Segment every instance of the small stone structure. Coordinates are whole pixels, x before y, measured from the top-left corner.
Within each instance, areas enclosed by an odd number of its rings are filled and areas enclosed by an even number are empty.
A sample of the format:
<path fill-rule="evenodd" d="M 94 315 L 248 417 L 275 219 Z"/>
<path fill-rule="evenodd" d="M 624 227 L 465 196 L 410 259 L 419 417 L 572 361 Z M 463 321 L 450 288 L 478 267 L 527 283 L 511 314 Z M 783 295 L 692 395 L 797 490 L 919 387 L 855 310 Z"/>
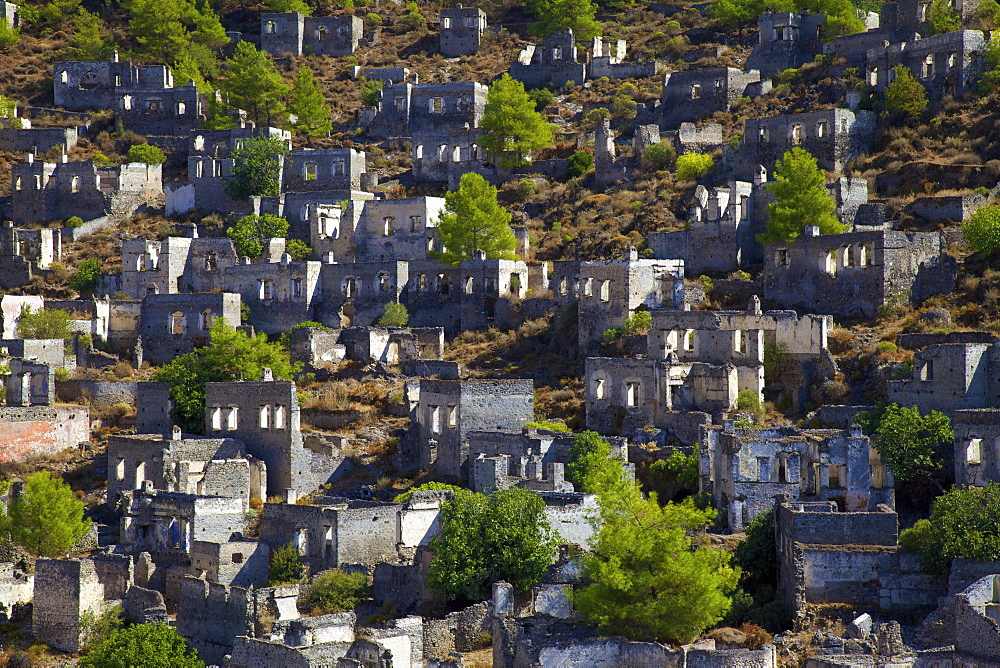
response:
<path fill-rule="evenodd" d="M 241 326 L 240 295 L 231 293 L 201 293 L 197 294 L 147 294 L 143 300 L 138 334 L 142 337 L 144 355 L 152 364 L 161 365 L 195 349 L 207 345 L 209 340 L 209 330 L 215 318 L 223 318 L 229 326 L 235 328 Z"/>
<path fill-rule="evenodd" d="M 1000 407 L 1000 388 L 994 378 L 994 371 L 997 367 L 1000 351 L 995 343 L 954 343 L 930 345 L 916 353 L 913 360 L 913 373 L 910 379 L 889 381 L 887 391 L 889 401 L 907 406 L 917 406 L 924 414 L 935 409 L 950 415 L 962 409 L 978 409 Z"/>
<path fill-rule="evenodd" d="M 837 315 L 874 316 L 880 307 L 895 301 L 911 301 L 917 303 L 933 295 L 953 290 L 956 271 L 955 260 L 945 254 L 939 233 L 880 231 L 819 235 L 817 228 L 809 228 L 792 244 L 764 244 L 763 293 L 773 302 L 789 308 L 801 308 Z"/>
<path fill-rule="evenodd" d="M 776 495 L 781 494 L 795 501 L 836 501 L 850 513 L 866 511 L 880 504 L 895 506 L 892 473 L 881 461 L 869 440 L 857 427 L 846 430 L 803 430 L 792 427 L 765 429 L 735 429 L 731 421 L 722 426 L 709 426 L 702 429 L 699 470 L 700 491 L 711 494 L 714 507 L 727 514 L 730 531 L 740 531 L 758 515 L 772 507 Z"/>
<path fill-rule="evenodd" d="M 770 80 L 762 80 L 759 70 L 742 71 L 734 68 L 712 68 L 670 73 L 665 75 L 661 107 L 663 111 L 662 128 L 667 129 L 676 128 L 682 121 L 696 121 L 717 111 L 728 111 L 739 97 L 755 97 L 770 91 Z"/>
<path fill-rule="evenodd" d="M 442 9 L 440 13 L 440 53 L 449 58 L 478 53 L 487 25 L 486 13 L 478 8 L 465 8 L 461 3 L 450 9 Z"/>
<path fill-rule="evenodd" d="M 971 486 L 984 487 L 994 482 L 1000 482 L 1000 409 L 994 408 L 956 410 L 951 418 L 955 432 L 954 461 L 955 484 L 959 486 Z"/>
<path fill-rule="evenodd" d="M 291 54 L 295 56 L 310 55 L 348 56 L 353 55 L 363 37 L 364 24 L 360 17 L 348 15 L 340 16 L 307 17 L 297 11 L 287 13 L 262 13 L 260 19 L 260 48 L 274 55 Z"/>

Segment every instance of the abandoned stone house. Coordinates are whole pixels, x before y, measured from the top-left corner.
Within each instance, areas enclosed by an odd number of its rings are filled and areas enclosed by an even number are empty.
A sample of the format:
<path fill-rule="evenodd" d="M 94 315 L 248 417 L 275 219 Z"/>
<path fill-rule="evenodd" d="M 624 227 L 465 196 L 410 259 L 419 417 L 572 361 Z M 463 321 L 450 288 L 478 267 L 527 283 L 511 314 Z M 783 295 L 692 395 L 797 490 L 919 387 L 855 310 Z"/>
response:
<path fill-rule="evenodd" d="M 353 55 L 363 37 L 364 24 L 360 17 L 351 15 L 337 16 L 309 17 L 297 12 L 286 13 L 262 13 L 260 19 L 260 49 L 274 55 L 291 54 L 296 56 L 309 55 L 327 55 L 336 57 Z"/>
<path fill-rule="evenodd" d="M 489 493 L 517 485 L 538 491 L 548 491 L 552 492 L 573 491 L 572 486 L 564 477 L 564 465 L 571 461 L 570 450 L 573 444 L 573 435 L 537 429 L 472 431 L 468 434 L 470 466 L 468 485 L 474 492 Z M 611 454 L 627 462 L 628 451 L 626 438 L 610 437 Z M 626 470 L 634 473 L 634 464 L 624 463 Z"/>
<path fill-rule="evenodd" d="M 196 210 L 208 213 L 271 213 L 282 215 L 290 193 L 307 193 L 306 202 L 316 198 L 320 201 L 338 202 L 352 198 L 354 192 L 371 186 L 374 175 L 366 174 L 366 153 L 349 148 L 320 150 L 312 149 L 293 150 L 286 156 L 278 156 L 281 163 L 280 196 L 272 198 L 253 198 L 258 208 L 264 204 L 273 210 L 255 210 L 252 202 L 234 200 L 225 191 L 226 184 L 233 177 L 234 159 L 202 154 L 189 155 L 187 179 L 169 182 L 165 186 L 167 214 L 181 214 Z M 299 216 L 299 205 L 291 205 L 289 218 L 292 233 L 306 236 L 309 230 Z M 237 145 L 243 140 L 238 138 Z"/>
<path fill-rule="evenodd" d="M 522 81 L 527 89 L 549 86 L 560 88 L 571 82 L 580 85 L 589 80 L 603 77 L 628 79 L 650 77 L 662 72 L 662 64 L 654 61 L 625 62 L 627 45 L 624 39 L 613 41 L 599 36 L 588 42 L 581 57 L 571 28 L 544 38 L 540 45 L 530 44 L 521 50 L 508 70 L 512 78 Z"/>
<path fill-rule="evenodd" d="M 598 636 L 580 624 L 580 617 L 573 605 L 574 585 L 579 584 L 579 576 L 555 577 L 538 584 L 525 597 L 515 597 L 513 587 L 505 582 L 495 582 L 489 606 L 489 628 L 493 643 L 492 665 L 498 668 L 512 668 L 529 665 L 536 666 L 598 665 L 605 666 L 675 666 L 679 668 L 720 668 L 724 666 L 752 666 L 756 668 L 778 668 L 777 653 L 774 645 L 766 644 L 756 649 L 717 649 L 714 639 L 676 647 L 660 643 L 631 641 L 623 637 Z"/>
<path fill-rule="evenodd" d="M 390 503 L 323 497 L 310 505 L 266 503 L 261 516 L 261 539 L 273 549 L 291 544 L 295 546 L 303 560 L 314 572 L 356 564 L 372 567 L 381 562 L 396 562 L 411 556 L 417 548 L 428 544 L 439 528 L 440 503 L 448 497 L 440 493 L 415 492 L 408 503 Z"/>
<path fill-rule="evenodd" d="M 298 327 L 290 331 L 290 346 L 292 362 L 302 362 L 306 369 L 316 369 L 328 367 L 332 363 L 346 359 L 366 362 L 377 361 L 387 364 L 397 364 L 411 360 L 440 360 L 444 350 L 444 328 L 400 328 L 352 327 L 336 330 L 328 330 L 312 327 Z"/>
<path fill-rule="evenodd" d="M 751 69 L 745 72 L 734 68 L 711 68 L 665 74 L 661 107 L 663 112 L 661 126 L 665 129 L 674 129 L 683 121 L 696 121 L 717 111 L 728 111 L 739 97 L 756 97 L 770 91 L 771 80 L 762 80 L 759 71 Z"/>
<path fill-rule="evenodd" d="M 119 62 L 116 54 L 112 61 L 92 62 L 57 62 L 53 68 L 55 105 L 69 110 L 112 109 L 125 128 L 142 134 L 155 135 L 186 135 L 190 130 L 198 128 L 199 119 L 202 113 L 200 96 L 194 84 L 175 86 L 172 71 L 166 65 L 148 65 L 136 66 L 129 62 Z"/>
<path fill-rule="evenodd" d="M 817 228 L 807 227 L 805 233 L 789 244 L 765 244 L 762 289 L 770 302 L 781 306 L 837 315 L 861 315 L 872 318 L 883 305 L 897 301 L 919 302 L 933 295 L 953 289 L 956 269 L 955 260 L 945 253 L 938 232 L 926 233 L 887 231 L 870 231 L 819 236 Z"/>
<path fill-rule="evenodd" d="M 449 58 L 478 53 L 487 25 L 486 13 L 480 8 L 465 8 L 461 3 L 452 8 L 440 10 L 440 53 Z"/>
<path fill-rule="evenodd" d="M 746 120 L 742 143 L 735 159 L 735 170 L 738 178 L 751 179 L 757 174 L 760 165 L 769 173 L 773 171 L 775 163 L 789 150 L 795 147 L 803 148 L 816 158 L 820 168 L 832 172 L 840 172 L 853 159 L 870 148 L 874 137 L 876 116 L 874 112 L 834 108 L 820 111 L 773 116 Z"/>
<path fill-rule="evenodd" d="M 895 79 L 895 67 L 901 65 L 907 68 L 914 77 L 924 85 L 930 98 L 939 99 L 946 95 L 958 97 L 977 90 L 976 81 L 984 66 L 981 57 L 986 47 L 986 39 L 982 31 L 963 30 L 879 47 L 868 51 L 866 59 L 867 82 L 881 92 Z"/>
<path fill-rule="evenodd" d="M 559 88 L 571 81 L 580 86 L 586 81 L 587 62 L 580 58 L 576 44 L 576 39 L 571 29 L 566 29 L 545 38 L 541 45 L 529 44 L 520 52 L 516 60 L 510 65 L 509 72 L 512 78 L 522 81 L 527 89 L 544 87 L 548 85 Z"/>
<path fill-rule="evenodd" d="M 249 498 L 266 498 L 265 482 L 266 474 L 264 463 L 248 455 L 242 442 L 231 438 L 185 438 L 177 432 L 168 439 L 159 434 L 117 435 L 110 438 L 108 456 L 108 499 L 114 499 L 123 494 L 145 489 L 148 482 L 152 490 L 203 496 L 241 499 L 244 509 L 248 507 Z"/>
<path fill-rule="evenodd" d="M 621 327 L 638 311 L 659 308 L 682 308 L 685 301 L 683 260 L 671 259 L 660 260 L 640 259 L 635 248 L 629 248 L 624 259 L 584 261 L 557 261 L 553 263 L 553 271 L 549 285 L 556 305 L 561 306 L 578 300 L 579 326 L 578 343 L 580 350 L 586 350 L 601 337 L 607 329 Z"/>
<path fill-rule="evenodd" d="M 223 270 L 237 265 L 239 261 L 233 242 L 228 237 L 212 238 L 198 238 L 196 228 L 191 228 L 190 237 L 169 236 L 161 240 L 127 239 L 122 244 L 121 290 L 132 299 L 143 299 L 148 295 L 166 295 L 187 292 L 207 292 L 225 287 L 222 278 Z"/>
<path fill-rule="evenodd" d="M 768 76 L 790 69 L 797 68 L 814 59 L 815 55 L 821 52 L 823 40 L 826 35 L 826 16 L 822 14 L 812 14 L 804 12 L 774 12 L 768 11 L 758 18 L 758 41 L 747 61 L 746 68 L 759 70 L 763 76 Z"/>
<path fill-rule="evenodd" d="M 0 288 L 11 290 L 19 288 L 29 283 L 36 269 L 48 269 L 54 261 L 60 261 L 62 256 L 62 237 L 60 229 L 35 229 L 15 228 L 13 221 L 0 222 Z"/>
<path fill-rule="evenodd" d="M 485 109 L 487 87 L 477 82 L 424 83 L 402 83 L 383 86 L 380 92 L 379 106 L 362 119 L 367 133 L 376 137 L 414 137 L 414 144 L 418 135 L 457 131 L 469 128 L 478 128 Z"/>
<path fill-rule="evenodd" d="M 307 214 L 310 224 L 310 244 L 316 256 L 325 258 L 332 252 L 334 261 L 340 263 L 427 260 L 439 246 L 436 228 L 445 204 L 444 197 L 420 197 L 396 199 L 350 200 L 345 210 L 341 205 L 330 206 L 314 205 Z"/>
<path fill-rule="evenodd" d="M 773 311 L 761 312 L 759 300 L 755 297 L 745 311 L 685 311 L 658 309 L 652 310 L 652 326 L 647 336 L 648 358 L 664 360 L 675 354 L 678 363 L 702 362 L 716 364 L 734 364 L 740 379 L 739 389 L 750 389 L 763 398 L 766 387 L 768 398 L 778 401 L 786 400 L 797 408 L 807 403 L 809 386 L 834 378 L 837 372 L 836 363 L 827 348 L 828 335 L 833 328 L 833 317 L 825 315 L 798 315 L 793 311 Z M 780 378 L 762 376 L 764 352 L 767 348 L 779 351 L 785 361 Z"/>
<path fill-rule="evenodd" d="M 704 274 L 724 274 L 749 266 L 762 264 L 764 258 L 763 247 L 757 236 L 767 231 L 768 207 L 775 199 L 767 189 L 767 170 L 758 164 L 752 182 L 732 180 L 728 186 L 709 189 L 701 185 L 697 186 L 688 217 L 688 229 L 669 232 L 653 233 L 647 236 L 647 247 L 653 251 L 654 257 L 683 259 L 688 277 Z M 836 204 L 835 214 L 848 228 L 859 220 L 859 211 L 868 199 L 867 181 L 862 178 L 842 177 L 826 185 Z"/>
<path fill-rule="evenodd" d="M 57 452 L 89 441 L 91 426 L 89 409 L 84 406 L 55 406 L 55 365 L 33 360 L 13 357 L 6 359 L 5 363 L 9 370 L 3 379 L 6 392 L 5 405 L 0 408 L 0 423 L 5 437 L 0 445 L 0 461 L 23 460 L 32 454 Z"/>
<path fill-rule="evenodd" d="M 688 229 L 669 232 L 651 233 L 647 238 L 647 244 L 656 258 L 678 258 L 683 260 L 686 272 L 693 276 L 709 273 L 730 272 L 760 262 L 762 258 L 762 247 L 755 237 L 766 230 L 767 204 L 773 199 L 759 180 L 753 183 L 733 180 L 728 186 L 709 189 L 702 185 L 697 186 L 688 219 Z"/>
<path fill-rule="evenodd" d="M 946 590 L 940 581 L 920 570 L 917 553 L 900 551 L 897 545 L 898 517 L 888 505 L 878 504 L 861 511 L 843 513 L 833 501 L 798 501 L 779 498 L 775 513 L 779 569 L 779 596 L 798 617 L 807 603 L 843 603 L 888 613 L 925 613 L 934 609 Z"/>
<path fill-rule="evenodd" d="M 163 195 L 161 166 L 138 163 L 98 167 L 91 161 L 69 162 L 64 155 L 61 163 L 36 162 L 33 155 L 28 153 L 25 162 L 14 165 L 12 172 L 12 192 L 9 216 L 16 224 L 39 223 L 62 220 L 77 216 L 87 221 L 107 216 L 112 221 L 124 220 L 141 208 L 159 202 Z"/>
<path fill-rule="evenodd" d="M 170 492 L 153 489 L 147 480 L 145 489 L 136 490 L 130 500 L 122 518 L 117 548 L 120 552 L 137 555 L 147 551 L 157 566 L 187 566 L 190 562 L 189 554 L 195 541 L 226 542 L 235 534 L 240 534 L 245 530 L 246 510 L 242 497 L 203 496 L 181 492 Z"/>
<path fill-rule="evenodd" d="M 439 475 L 460 480 L 468 480 L 470 451 L 469 436 L 472 432 L 499 430 L 519 430 L 534 417 L 534 393 L 532 380 L 443 380 L 419 379 L 408 382 L 405 392 L 410 409 L 411 425 L 405 437 L 400 439 L 397 459 L 401 470 L 433 470 Z"/>
<path fill-rule="evenodd" d="M 747 311 L 691 311 L 656 309 L 652 311 L 652 326 L 647 336 L 648 351 L 645 357 L 631 358 L 588 357 L 585 364 L 585 406 L 587 427 L 604 431 L 611 429 L 631 430 L 649 426 L 666 429 L 687 442 L 694 442 L 684 434 L 691 429 L 683 411 L 701 411 L 722 418 L 721 414 L 734 410 L 739 393 L 747 389 L 762 399 L 766 388 L 769 397 L 798 407 L 808 401 L 808 389 L 811 385 L 835 377 L 836 365 L 826 346 L 827 336 L 832 326 L 831 316 L 797 316 L 794 311 L 761 311 L 756 299 Z M 767 346 L 784 351 L 788 362 L 780 378 L 764 378 L 764 351 Z"/>
<path fill-rule="evenodd" d="M 889 381 L 887 391 L 888 400 L 906 406 L 917 406 L 924 414 L 934 409 L 949 415 L 961 410 L 993 408 L 1000 407 L 1000 387 L 995 379 L 1000 352 L 995 343 L 947 343 L 930 345 L 914 354 L 912 378 Z"/>
<path fill-rule="evenodd" d="M 260 381 L 227 383 L 208 383 L 206 390 L 206 434 L 216 438 L 231 438 L 243 442 L 249 455 L 264 462 L 266 468 L 268 496 L 284 494 L 289 490 L 302 494 L 312 491 L 326 482 L 339 463 L 337 459 L 326 452 L 306 448 L 300 428 L 300 413 L 295 384 L 290 381 L 273 381 L 268 368 Z"/>
<path fill-rule="evenodd" d="M 20 26 L 20 18 L 17 4 L 3 2 L 0 6 L 0 17 L 2 17 L 10 28 L 16 28 Z"/>
<path fill-rule="evenodd" d="M 237 264 L 224 270 L 222 280 L 227 289 L 240 295 L 241 302 L 249 307 L 251 320 L 258 331 L 270 334 L 286 331 L 291 324 L 315 319 L 314 314 L 315 306 L 322 300 L 321 267 L 337 267 L 312 261 L 297 262 L 291 261 L 290 256 L 282 251 L 279 261 Z M 281 252 L 284 240 L 279 239 L 279 245 Z"/>
<path fill-rule="evenodd" d="M 475 127 L 464 128 L 449 130 L 427 130 L 413 133 L 411 154 L 412 176 L 418 182 L 447 182 L 451 185 L 458 182 L 462 175 L 471 171 L 479 173 L 488 173 L 482 164 L 486 156 L 479 146 L 484 131 Z"/>
<path fill-rule="evenodd" d="M 210 328 L 215 318 L 222 318 L 232 327 L 239 327 L 241 323 L 240 296 L 232 293 L 198 293 L 194 294 L 148 294 L 143 299 L 139 328 L 145 358 L 155 365 L 165 364 L 179 356 L 208 344 Z"/>
<path fill-rule="evenodd" d="M 891 471 L 883 464 L 868 438 L 856 426 L 846 430 L 805 430 L 792 427 L 757 429 L 737 429 L 728 421 L 723 425 L 703 426 L 699 455 L 699 490 L 712 495 L 713 505 L 727 516 L 730 530 L 739 531 L 758 515 L 773 507 L 775 495 L 782 494 L 795 501 L 835 501 L 848 512 L 863 512 L 880 504 L 895 505 Z"/>

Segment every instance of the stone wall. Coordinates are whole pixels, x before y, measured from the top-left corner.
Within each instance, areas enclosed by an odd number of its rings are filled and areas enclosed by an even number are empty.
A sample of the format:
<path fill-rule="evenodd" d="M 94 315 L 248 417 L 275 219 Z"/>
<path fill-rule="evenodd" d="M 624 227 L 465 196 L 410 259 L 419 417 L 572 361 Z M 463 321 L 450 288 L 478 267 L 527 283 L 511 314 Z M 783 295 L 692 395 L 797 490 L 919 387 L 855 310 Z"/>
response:
<path fill-rule="evenodd" d="M 90 441 L 91 425 L 89 409 L 85 407 L 17 407 L 9 406 L 0 408 L 0 461 L 20 460 L 32 454 L 45 452 L 52 453 Z"/>
<path fill-rule="evenodd" d="M 68 402 L 86 401 L 91 409 L 103 410 L 121 403 L 136 406 L 137 382 L 131 381 L 116 382 L 97 380 L 87 380 L 69 379 L 57 382 L 57 394 L 60 400 Z"/>

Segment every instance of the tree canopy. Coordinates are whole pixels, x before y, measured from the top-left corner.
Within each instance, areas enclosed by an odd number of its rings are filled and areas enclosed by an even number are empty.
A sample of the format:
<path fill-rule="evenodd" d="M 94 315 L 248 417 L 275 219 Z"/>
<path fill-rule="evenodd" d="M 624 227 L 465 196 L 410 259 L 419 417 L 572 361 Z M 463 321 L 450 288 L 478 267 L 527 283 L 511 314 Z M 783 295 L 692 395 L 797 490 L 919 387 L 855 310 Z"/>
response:
<path fill-rule="evenodd" d="M 593 552 L 583 557 L 583 573 L 590 583 L 577 591 L 574 601 L 577 610 L 607 634 L 620 634 L 635 640 L 687 643 L 721 620 L 731 608 L 729 595 L 736 587 L 740 571 L 729 565 L 730 554 L 723 550 L 695 546 L 690 534 L 713 521 L 714 510 L 697 510 L 690 498 L 679 504 L 669 503 L 661 507 L 654 493 L 645 498 L 633 482 L 626 485 L 615 484 L 598 492 L 600 511 L 600 529 L 591 546 Z"/>
<path fill-rule="evenodd" d="M 949 416 L 933 410 L 925 416 L 915 407 L 908 408 L 895 404 L 889 404 L 866 415 L 859 416 L 859 420 L 869 433 L 874 435 L 873 444 L 885 464 L 889 465 L 897 482 L 902 482 L 920 477 L 930 477 L 942 468 L 943 462 L 953 446 L 954 434 Z"/>
<path fill-rule="evenodd" d="M 26 303 L 22 308 L 18 322 L 18 336 L 23 339 L 68 339 L 72 334 L 72 319 L 69 313 L 61 309 L 45 308 L 35 311 Z"/>
<path fill-rule="evenodd" d="M 908 68 L 899 64 L 895 69 L 895 79 L 889 83 L 885 90 L 885 98 L 886 108 L 892 111 L 911 116 L 917 116 L 924 112 L 928 104 L 925 87 L 910 73 Z"/>
<path fill-rule="evenodd" d="M 803 233 L 805 226 L 817 226 L 821 234 L 832 234 L 842 232 L 844 228 L 835 214 L 836 203 L 825 186 L 825 173 L 817 166 L 817 160 L 805 149 L 793 147 L 775 165 L 773 181 L 767 183 L 766 188 L 777 200 L 768 205 L 767 232 L 759 237 L 762 242 L 778 243 L 793 240 Z"/>
<path fill-rule="evenodd" d="M 528 11 L 536 18 L 536 22 L 529 26 L 529 32 L 538 37 L 544 38 L 566 29 L 572 29 L 576 40 L 585 41 L 601 35 L 602 29 L 600 22 L 595 20 L 597 8 L 590 0 L 529 0 L 526 4 Z"/>
<path fill-rule="evenodd" d="M 48 471 L 39 471 L 26 479 L 21 495 L 10 500 L 6 515 L 3 519 L 3 532 L 32 555 L 51 558 L 63 556 L 82 537 L 90 531 L 91 520 L 84 518 L 84 504 L 75 498 L 73 491 L 62 479 L 51 477 Z"/>
<path fill-rule="evenodd" d="M 225 191 L 231 197 L 238 200 L 246 200 L 253 196 L 276 196 L 280 194 L 280 184 L 281 156 L 287 155 L 289 149 L 286 143 L 277 138 L 256 137 L 245 141 L 242 147 L 235 148 L 232 152 L 234 163 L 232 177 L 225 185 Z"/>
<path fill-rule="evenodd" d="M 523 84 L 506 73 L 491 85 L 487 95 L 482 121 L 480 125 L 484 132 L 481 145 L 501 169 L 509 169 L 530 163 L 532 152 L 552 144 L 554 137 L 554 129 L 535 108 L 535 103 L 525 91 Z"/>
<path fill-rule="evenodd" d="M 81 261 L 77 266 L 77 270 L 70 278 L 68 282 L 69 287 L 81 293 L 93 293 L 98 287 L 100 276 L 101 262 L 96 258 L 88 258 Z"/>
<path fill-rule="evenodd" d="M 928 20 L 933 35 L 938 35 L 950 32 L 957 31 L 962 29 L 962 20 L 960 15 L 952 6 L 949 0 L 932 0 L 931 2 Z"/>
<path fill-rule="evenodd" d="M 278 344 L 268 342 L 266 334 L 260 333 L 254 338 L 228 325 L 222 317 L 216 317 L 211 324 L 209 345 L 180 356 L 155 371 L 151 380 L 170 383 L 170 394 L 174 404 L 172 418 L 186 433 L 204 434 L 206 386 L 207 382 L 225 382 L 241 380 L 258 380 L 264 368 L 271 368 L 275 379 L 291 379 L 297 368 L 292 365 L 288 352 Z"/>
<path fill-rule="evenodd" d="M 189 646 L 186 640 L 178 634 L 176 630 L 164 624 L 137 624 L 114 632 L 108 639 L 102 642 L 84 657 L 80 659 L 79 665 L 83 668 L 130 668 L 141 665 L 145 668 L 204 668 L 205 664 L 198 658 L 197 651 Z"/>
<path fill-rule="evenodd" d="M 520 488 L 512 487 L 487 496 L 465 490 L 455 492 L 453 498 L 442 504 L 440 520 L 442 530 L 430 543 L 433 554 L 426 582 L 430 588 L 452 600 L 482 601 L 490 597 L 493 583 L 502 580 L 512 584 L 516 593 L 524 593 L 540 580 L 555 556 L 556 538 L 545 517 L 544 502 L 536 493 Z"/>
<path fill-rule="evenodd" d="M 263 253 L 265 241 L 272 238 L 285 238 L 289 229 L 289 222 L 284 218 L 271 214 L 265 213 L 260 215 L 250 214 L 239 219 L 226 229 L 227 236 L 235 242 L 238 253 L 242 256 L 253 258 L 259 257 Z"/>
<path fill-rule="evenodd" d="M 472 258 L 476 250 L 484 250 L 487 258 L 516 259 L 515 250 L 518 242 L 510 226 L 511 214 L 497 202 L 497 189 L 489 184 L 480 174 L 468 173 L 461 177 L 458 190 L 445 194 L 446 205 L 437 226 L 441 249 L 432 253 L 435 258 L 447 264 L 457 264 L 464 260 Z"/>
<path fill-rule="evenodd" d="M 251 42 L 242 41 L 237 44 L 233 55 L 226 63 L 226 68 L 219 81 L 219 88 L 224 94 L 226 104 L 230 107 L 246 111 L 248 119 L 261 126 L 277 126 L 284 122 L 287 112 L 284 101 L 289 92 L 289 88 L 276 68 L 272 59 L 267 53 L 257 49 Z"/>
<path fill-rule="evenodd" d="M 813 13 L 823 13 L 826 17 L 827 36 L 832 37 L 863 32 L 866 24 L 859 16 L 858 6 L 850 0 L 716 0 L 711 7 L 715 17 L 730 25 L 752 21 L 769 10 L 776 12 L 799 12 L 804 10 Z"/>
<path fill-rule="evenodd" d="M 147 144 L 137 144 L 130 147 L 127 154 L 127 160 L 130 162 L 138 162 L 153 165 L 159 165 L 166 161 L 166 157 L 163 151 L 158 146 Z"/>
<path fill-rule="evenodd" d="M 377 322 L 377 326 L 382 327 L 406 327 L 409 321 L 409 312 L 405 305 L 398 302 L 387 302 L 382 315 Z"/>
<path fill-rule="evenodd" d="M 297 132 L 311 137 L 318 137 L 328 134 L 332 127 L 329 108 L 324 97 L 315 80 L 313 70 L 308 67 L 304 66 L 299 69 L 291 89 L 288 112 L 296 118 L 292 125 Z"/>
<path fill-rule="evenodd" d="M 107 27 L 102 19 L 96 14 L 80 8 L 77 12 L 73 22 L 73 30 L 67 53 L 67 58 L 78 61 L 99 61 L 107 58 L 113 50 L 113 43 L 107 37 Z"/>
<path fill-rule="evenodd" d="M 915 542 L 921 546 L 920 562 L 923 569 L 947 579 L 952 559 L 962 557 L 974 560 L 993 561 L 1000 557 L 1000 484 L 992 483 L 986 487 L 956 488 L 934 499 L 929 523 L 900 534 L 901 543 L 914 537 L 903 535 L 917 530 L 922 534 Z"/>
<path fill-rule="evenodd" d="M 611 455 L 610 443 L 595 431 L 585 431 L 575 435 L 569 454 L 570 461 L 566 468 L 567 477 L 574 485 L 577 491 L 593 494 L 622 482 L 624 461 Z"/>

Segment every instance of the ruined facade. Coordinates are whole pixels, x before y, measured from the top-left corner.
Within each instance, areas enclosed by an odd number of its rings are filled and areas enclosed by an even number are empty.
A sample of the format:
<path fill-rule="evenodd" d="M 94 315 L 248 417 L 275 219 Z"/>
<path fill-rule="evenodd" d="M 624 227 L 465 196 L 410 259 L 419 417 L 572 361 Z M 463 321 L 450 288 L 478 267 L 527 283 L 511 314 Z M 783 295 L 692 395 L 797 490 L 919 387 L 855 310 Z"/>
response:
<path fill-rule="evenodd" d="M 936 409 L 950 415 L 959 410 L 1000 407 L 1000 388 L 995 380 L 999 354 L 996 343 L 947 343 L 930 345 L 914 354 L 912 378 L 889 381 L 887 391 L 889 401 L 906 406 L 917 406 L 924 414 Z"/>
<path fill-rule="evenodd" d="M 289 54 L 300 56 L 305 54 L 337 56 L 348 56 L 353 55 L 363 36 L 363 22 L 360 17 L 348 15 L 342 16 L 307 17 L 298 12 L 278 13 L 262 13 L 260 19 L 260 48 L 274 55 Z"/>
<path fill-rule="evenodd" d="M 195 294 L 147 294 L 143 299 L 139 327 L 145 358 L 157 365 L 168 363 L 177 357 L 208 344 L 210 329 L 215 318 L 223 318 L 231 328 L 241 326 L 240 295 L 229 293 L 199 293 Z"/>
<path fill-rule="evenodd" d="M 676 128 L 682 121 L 696 121 L 717 111 L 728 111 L 739 96 L 754 97 L 770 91 L 770 80 L 762 80 L 759 70 L 742 71 L 734 68 L 714 68 L 676 72 L 665 75 L 662 103 L 663 114 L 662 127 L 666 129 Z"/>
<path fill-rule="evenodd" d="M 939 234 L 889 231 L 858 232 L 820 236 L 814 227 L 790 244 L 764 244 L 763 293 L 774 303 L 791 308 L 802 308 L 835 315 L 859 314 L 871 318 L 881 306 L 894 301 L 919 301 L 954 288 L 955 261 L 944 253 Z"/>
<path fill-rule="evenodd" d="M 486 13 L 478 8 L 466 8 L 459 4 L 453 8 L 440 10 L 440 53 L 449 58 L 465 55 L 475 54 L 479 50 L 487 25 Z"/>
<path fill-rule="evenodd" d="M 980 57 L 986 47 L 986 40 L 982 31 L 962 30 L 915 40 L 895 43 L 868 51 L 866 62 L 868 83 L 879 91 L 883 91 L 895 78 L 895 67 L 901 65 L 907 68 L 914 77 L 924 85 L 930 98 L 939 99 L 946 95 L 957 97 L 976 91 L 976 80 L 983 70 L 983 65 Z"/>

